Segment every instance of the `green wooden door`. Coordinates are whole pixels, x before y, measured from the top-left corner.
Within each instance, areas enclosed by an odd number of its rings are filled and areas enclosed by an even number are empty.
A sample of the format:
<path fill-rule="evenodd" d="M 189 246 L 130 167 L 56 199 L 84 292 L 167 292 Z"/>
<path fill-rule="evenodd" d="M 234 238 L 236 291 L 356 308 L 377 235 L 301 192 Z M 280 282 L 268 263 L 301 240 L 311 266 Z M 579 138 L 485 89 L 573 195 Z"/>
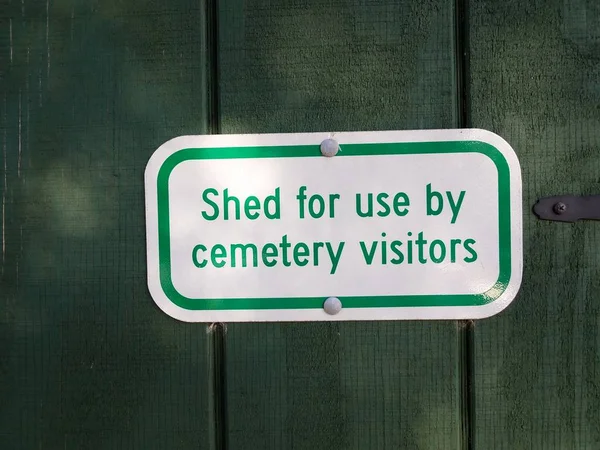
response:
<path fill-rule="evenodd" d="M 0 0 L 0 158 L 1 230 L 0 313 L 0 448 L 5 449 L 551 449 L 600 449 L 600 289 L 600 223 L 563 224 L 538 221 L 529 210 L 538 197 L 563 193 L 600 194 L 600 7 L 596 0 L 475 1 L 451 0 L 263 0 L 157 1 Z M 523 165 L 524 276 L 520 297 L 498 317 L 476 322 L 401 322 L 230 324 L 210 326 L 177 322 L 157 309 L 146 288 L 143 170 L 152 151 L 171 137 L 187 134 L 453 128 L 470 126 L 489 129 L 509 140 Z"/>

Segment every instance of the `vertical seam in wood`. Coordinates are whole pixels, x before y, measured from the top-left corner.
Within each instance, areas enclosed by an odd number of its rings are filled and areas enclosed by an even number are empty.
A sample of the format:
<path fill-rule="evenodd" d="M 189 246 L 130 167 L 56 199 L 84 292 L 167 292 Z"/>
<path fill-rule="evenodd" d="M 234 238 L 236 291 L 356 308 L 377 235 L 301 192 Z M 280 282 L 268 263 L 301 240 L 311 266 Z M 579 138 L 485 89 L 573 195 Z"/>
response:
<path fill-rule="evenodd" d="M 460 448 L 463 450 L 474 450 L 474 406 L 473 373 L 473 353 L 474 321 L 460 321 L 458 333 L 459 345 L 459 371 L 460 383 L 459 402 L 461 427 Z"/>
<path fill-rule="evenodd" d="M 213 419 L 212 424 L 214 428 L 211 445 L 214 450 L 228 450 L 228 414 L 227 410 L 226 373 L 226 325 L 222 323 L 215 323 L 209 326 L 209 350 L 211 358 L 210 362 L 209 387 L 212 391 L 211 400 L 212 398 L 211 411 Z"/>
<path fill-rule="evenodd" d="M 208 125 L 210 134 L 220 134 L 220 127 L 219 88 L 219 45 L 218 0 L 206 0 L 207 36 L 208 74 L 207 72 L 208 106 Z"/>
<path fill-rule="evenodd" d="M 209 345 L 210 361 L 209 388 L 212 392 L 211 398 L 213 402 L 210 406 L 213 417 L 212 426 L 214 427 L 211 445 L 214 450 L 228 450 L 228 442 L 227 382 L 226 363 L 226 324 L 220 323 L 214 323 L 209 328 Z M 207 96 L 208 130 L 209 134 L 219 134 L 221 130 L 220 123 L 219 94 L 219 41 L 218 0 L 205 0 L 206 29 L 207 81 Z"/>
<path fill-rule="evenodd" d="M 460 321 L 458 329 L 459 351 L 459 379 L 460 437 L 460 449 L 465 450 L 474 450 L 474 387 L 473 383 L 474 361 L 474 321 Z M 471 128 L 470 105 L 469 41 L 468 0 L 455 0 L 454 10 L 455 18 L 455 44 L 457 113 L 458 128 Z"/>
<path fill-rule="evenodd" d="M 467 128 L 471 126 L 469 98 L 470 94 L 469 63 L 470 54 L 469 47 L 468 0 L 455 0 L 455 32 L 456 76 L 457 114 L 459 128 Z"/>

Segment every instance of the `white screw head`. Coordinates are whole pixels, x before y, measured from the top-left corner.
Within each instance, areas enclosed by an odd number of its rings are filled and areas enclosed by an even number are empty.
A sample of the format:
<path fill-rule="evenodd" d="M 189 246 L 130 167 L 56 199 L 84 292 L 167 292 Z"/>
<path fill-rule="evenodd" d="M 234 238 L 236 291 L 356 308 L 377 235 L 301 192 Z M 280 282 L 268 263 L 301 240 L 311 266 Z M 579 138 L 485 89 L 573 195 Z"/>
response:
<path fill-rule="evenodd" d="M 332 157 L 336 155 L 338 153 L 339 149 L 339 145 L 337 141 L 333 139 L 326 139 L 321 143 L 320 148 L 322 155 L 328 157 Z"/>
<path fill-rule="evenodd" d="M 342 308 L 342 304 L 340 300 L 336 297 L 330 297 L 325 300 L 325 301 L 323 305 L 323 308 L 326 313 L 330 315 L 334 315 L 338 314 L 341 310 Z"/>

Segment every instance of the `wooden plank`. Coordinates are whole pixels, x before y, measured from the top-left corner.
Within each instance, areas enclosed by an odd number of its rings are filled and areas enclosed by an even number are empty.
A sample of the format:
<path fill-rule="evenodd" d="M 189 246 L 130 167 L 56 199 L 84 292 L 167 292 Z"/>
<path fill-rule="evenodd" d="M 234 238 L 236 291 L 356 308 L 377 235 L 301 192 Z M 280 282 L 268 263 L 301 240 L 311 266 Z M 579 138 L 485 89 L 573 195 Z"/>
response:
<path fill-rule="evenodd" d="M 86 2 L 11 1 L 0 5 L 0 117 L 2 220 L 2 262 L 0 292 L 0 440 L 2 448 L 119 449 L 209 448 L 207 327 L 179 323 L 158 310 L 149 296 L 146 285 L 143 173 L 148 157 L 161 143 L 177 135 L 205 132 L 207 125 L 205 105 L 203 13 L 199 2 L 188 0 L 165 2 L 153 0 Z"/>
<path fill-rule="evenodd" d="M 470 18 L 471 50 L 471 105 L 473 125 L 497 131 L 512 144 L 520 157 L 524 184 L 524 278 L 520 295 L 509 309 L 496 318 L 479 322 L 475 327 L 475 448 L 583 449 L 600 448 L 600 303 L 598 299 L 600 284 L 600 225 L 596 222 L 566 224 L 538 221 L 531 212 L 531 207 L 539 197 L 561 194 L 600 194 L 600 6 L 598 2 L 581 0 L 524 2 L 502 1 L 471 2 Z"/>
<path fill-rule="evenodd" d="M 418 1 L 298 1 L 272 2 L 261 0 L 245 1 L 221 2 L 219 51 L 221 128 L 226 133 L 334 131 L 455 127 L 456 121 L 453 45 L 453 2 L 444 0 Z M 460 436 L 458 356 L 459 344 L 457 325 L 451 322 L 419 323 L 377 323 L 228 324 L 227 337 L 227 392 L 230 449 L 280 449 L 457 448 Z"/>

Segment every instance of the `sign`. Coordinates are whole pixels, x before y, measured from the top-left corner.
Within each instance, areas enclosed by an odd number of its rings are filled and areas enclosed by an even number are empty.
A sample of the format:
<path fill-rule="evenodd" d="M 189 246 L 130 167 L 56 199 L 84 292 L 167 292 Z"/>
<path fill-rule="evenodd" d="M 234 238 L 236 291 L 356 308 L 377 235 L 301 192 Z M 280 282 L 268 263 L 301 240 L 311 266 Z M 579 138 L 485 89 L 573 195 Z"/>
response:
<path fill-rule="evenodd" d="M 252 135 L 181 136 L 165 143 L 151 156 L 145 172 L 147 233 L 148 285 L 153 299 L 164 312 L 177 319 L 190 322 L 353 320 L 473 319 L 489 317 L 505 308 L 516 296 L 522 277 L 522 219 L 520 166 L 513 150 L 501 137 L 483 130 L 404 131 Z"/>

